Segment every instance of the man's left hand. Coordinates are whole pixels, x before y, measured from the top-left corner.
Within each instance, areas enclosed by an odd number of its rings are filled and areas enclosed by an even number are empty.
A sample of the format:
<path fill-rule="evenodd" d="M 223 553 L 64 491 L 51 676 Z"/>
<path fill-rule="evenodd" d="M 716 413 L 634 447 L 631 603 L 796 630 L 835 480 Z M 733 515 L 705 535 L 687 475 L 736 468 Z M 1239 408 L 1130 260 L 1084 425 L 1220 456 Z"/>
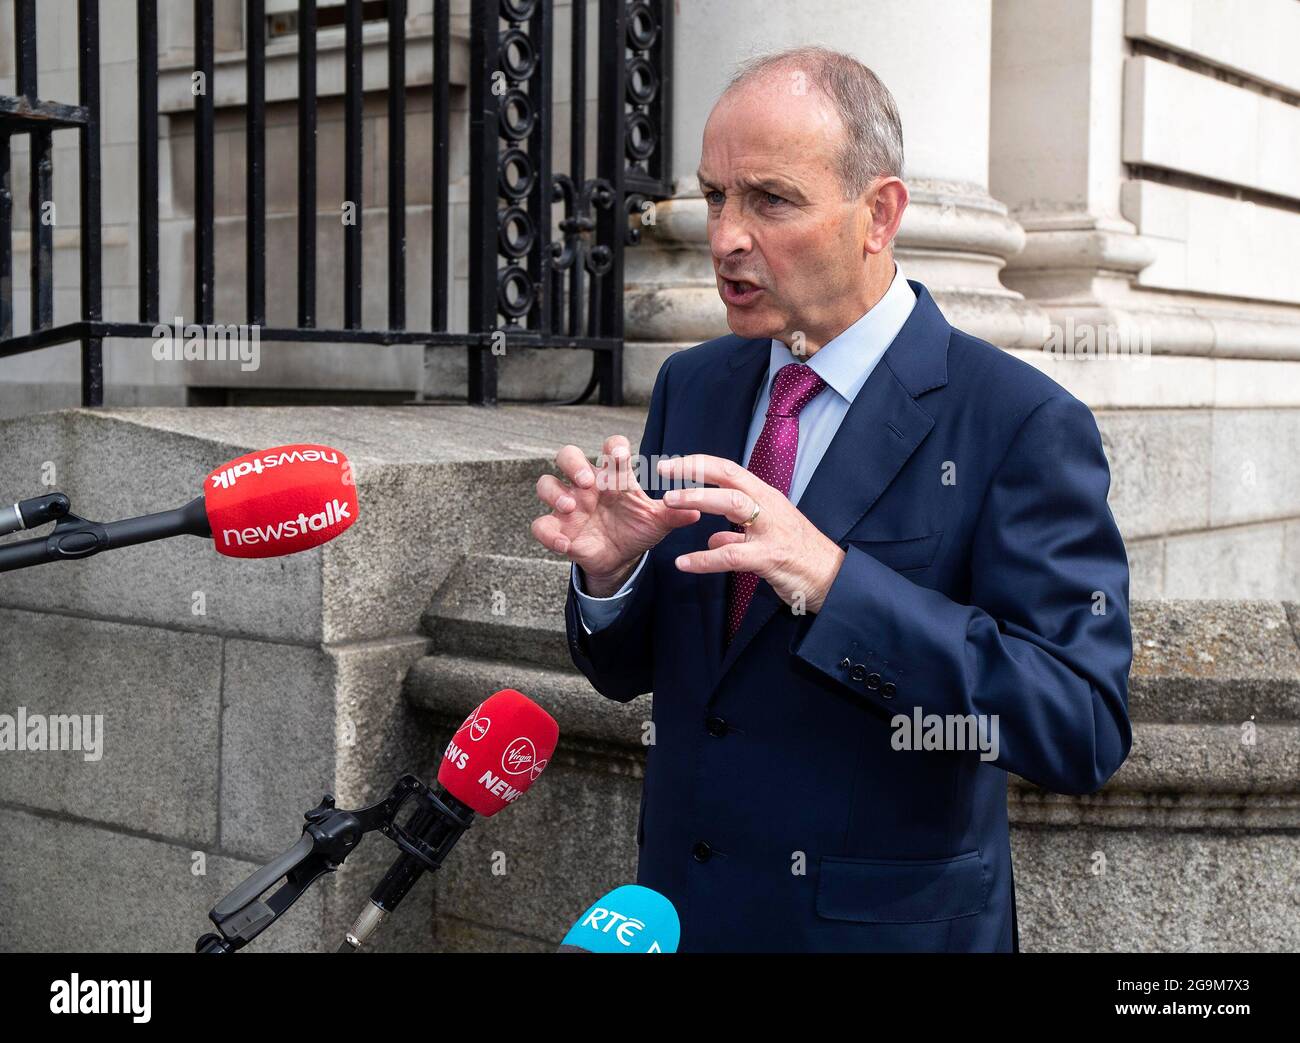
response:
<path fill-rule="evenodd" d="M 659 461 L 659 476 L 711 483 L 719 488 L 693 488 L 666 490 L 663 499 L 666 505 L 720 515 L 735 524 L 742 524 L 760 508 L 751 525 L 741 531 L 719 531 L 710 537 L 707 550 L 680 555 L 674 562 L 679 570 L 690 573 L 751 572 L 768 582 L 786 604 L 796 606 L 800 598 L 807 613 L 818 613 L 845 557 L 845 552 L 806 518 L 785 495 L 733 461 L 703 454 Z"/>

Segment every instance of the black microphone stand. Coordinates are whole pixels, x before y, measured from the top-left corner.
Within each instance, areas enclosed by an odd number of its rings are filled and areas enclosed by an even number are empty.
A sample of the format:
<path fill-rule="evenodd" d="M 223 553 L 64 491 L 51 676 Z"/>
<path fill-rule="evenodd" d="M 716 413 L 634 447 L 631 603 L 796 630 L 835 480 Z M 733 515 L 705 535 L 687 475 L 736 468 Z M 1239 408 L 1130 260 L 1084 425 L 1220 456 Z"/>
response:
<path fill-rule="evenodd" d="M 356 812 L 337 809 L 332 794 L 325 794 L 318 806 L 306 812 L 302 836 L 296 845 L 253 873 L 211 909 L 209 915 L 219 933 L 205 933 L 196 942 L 195 953 L 237 952 L 280 917 L 323 874 L 336 871 L 367 833 L 379 830 L 425 869 L 437 870 L 450 847 L 472 823 L 474 812 L 447 794 L 444 798 L 410 774 L 401 777 L 384 800 Z M 450 824 L 450 829 L 439 829 L 434 845 L 416 835 L 431 819 Z M 416 807 L 407 826 L 396 820 L 409 800 Z M 283 878 L 286 882 L 266 899 L 261 896 Z"/>
<path fill-rule="evenodd" d="M 63 494 L 57 493 L 43 499 L 48 501 L 37 524 L 57 519 L 55 527 L 47 536 L 14 543 L 0 545 L 0 573 L 50 562 L 90 557 L 102 551 L 184 534 L 211 538 L 204 497 L 199 497 L 181 508 L 124 520 L 104 523 L 87 520 L 71 513 L 69 499 Z"/>

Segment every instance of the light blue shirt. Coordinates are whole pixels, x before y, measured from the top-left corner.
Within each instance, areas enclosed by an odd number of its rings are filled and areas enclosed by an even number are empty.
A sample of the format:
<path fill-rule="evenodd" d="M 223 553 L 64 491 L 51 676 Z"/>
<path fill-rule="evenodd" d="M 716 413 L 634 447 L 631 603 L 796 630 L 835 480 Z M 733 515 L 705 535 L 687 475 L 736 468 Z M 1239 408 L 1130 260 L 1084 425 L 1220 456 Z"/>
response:
<path fill-rule="evenodd" d="M 917 299 L 897 263 L 894 278 L 882 299 L 854 323 L 806 359 L 806 362 L 827 384 L 799 413 L 799 438 L 789 498 L 796 505 L 855 398 L 909 316 Z M 580 620 L 589 634 L 610 624 L 617 616 L 649 557 L 647 552 L 619 591 L 607 598 L 597 598 L 583 592 L 576 564 L 570 574 L 578 599 Z M 748 432 L 744 455 L 747 463 L 765 422 L 772 380 L 783 366 L 805 360 L 794 355 L 785 343 L 775 338 L 771 340 L 768 378 L 761 383 Z"/>

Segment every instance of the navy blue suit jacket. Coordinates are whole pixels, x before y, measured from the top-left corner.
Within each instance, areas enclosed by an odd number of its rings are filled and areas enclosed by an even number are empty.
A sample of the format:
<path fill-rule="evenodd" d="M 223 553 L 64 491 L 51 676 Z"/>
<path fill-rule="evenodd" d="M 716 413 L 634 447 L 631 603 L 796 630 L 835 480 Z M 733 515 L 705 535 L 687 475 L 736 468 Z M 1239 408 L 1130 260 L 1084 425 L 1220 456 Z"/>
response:
<path fill-rule="evenodd" d="M 586 634 L 571 586 L 566 612 L 571 657 L 601 695 L 623 702 L 653 690 L 653 730 L 640 809 L 638 882 L 668 896 L 681 916 L 681 951 L 1010 951 L 1018 948 L 1007 810 L 1007 771 L 1058 794 L 1092 794 L 1116 771 L 1131 747 L 1126 685 L 1131 659 L 1127 555 L 1107 503 L 1109 471 L 1096 423 L 1088 408 L 1035 368 L 950 326 L 923 285 L 912 281 L 918 300 L 908 320 L 855 399 L 797 506 L 847 554 L 820 612 L 798 615 L 761 581 L 734 642 L 724 642 L 725 574 L 685 575 L 672 562 L 730 524 L 710 514 L 655 546 L 620 614 L 609 627 Z M 740 461 L 758 383 L 768 371 L 770 342 L 727 335 L 670 356 L 657 375 L 640 450 L 641 456 L 705 453 Z M 982 760 L 978 750 L 895 750 L 891 718 L 933 715 L 997 715 L 999 756 Z"/>

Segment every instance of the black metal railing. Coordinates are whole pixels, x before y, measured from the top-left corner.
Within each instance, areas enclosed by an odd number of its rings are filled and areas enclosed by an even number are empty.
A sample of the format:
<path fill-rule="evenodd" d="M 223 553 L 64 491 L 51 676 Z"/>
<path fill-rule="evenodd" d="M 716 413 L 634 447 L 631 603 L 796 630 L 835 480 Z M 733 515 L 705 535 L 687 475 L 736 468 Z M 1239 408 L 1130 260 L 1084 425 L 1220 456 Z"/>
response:
<path fill-rule="evenodd" d="M 320 326 L 317 308 L 317 16 L 315 0 L 300 0 L 298 11 L 296 325 L 266 326 L 266 16 L 264 0 L 246 0 L 245 321 L 263 341 L 424 345 L 426 352 L 458 348 L 468 352 L 470 402 L 495 404 L 499 355 L 516 348 L 566 348 L 592 351 L 592 373 L 578 401 L 621 402 L 623 249 L 639 240 L 631 215 L 646 201 L 670 195 L 671 0 L 599 0 L 597 170 L 585 176 L 587 4 L 571 6 L 571 154 L 567 174 L 552 171 L 554 0 L 474 0 L 470 7 L 469 120 L 469 302 L 465 333 L 449 330 L 450 30 L 449 0 L 435 0 L 433 18 L 431 278 L 427 321 L 414 322 L 406 301 L 406 0 L 387 0 L 387 323 L 382 329 L 363 326 L 363 3 L 347 0 L 344 6 L 344 195 L 354 219 L 343 224 L 342 326 Z M 138 312 L 135 321 L 104 318 L 102 297 L 99 15 L 98 0 L 77 0 L 79 95 L 76 106 L 40 99 L 36 75 L 36 0 L 14 0 L 16 96 L 0 98 L 0 359 L 58 344 L 80 342 L 82 404 L 103 404 L 103 341 L 112 338 L 152 338 L 159 319 L 159 53 L 157 0 L 137 0 L 138 214 Z M 194 94 L 193 314 L 186 321 L 211 327 L 215 309 L 215 67 L 214 0 L 194 0 L 194 67 L 204 87 Z M 53 194 L 53 130 L 76 127 L 80 141 L 80 317 L 55 326 L 53 306 L 53 225 L 44 215 Z M 11 141 L 23 133 L 30 139 L 30 333 L 13 333 Z M 564 205 L 555 237 L 551 203 Z"/>

